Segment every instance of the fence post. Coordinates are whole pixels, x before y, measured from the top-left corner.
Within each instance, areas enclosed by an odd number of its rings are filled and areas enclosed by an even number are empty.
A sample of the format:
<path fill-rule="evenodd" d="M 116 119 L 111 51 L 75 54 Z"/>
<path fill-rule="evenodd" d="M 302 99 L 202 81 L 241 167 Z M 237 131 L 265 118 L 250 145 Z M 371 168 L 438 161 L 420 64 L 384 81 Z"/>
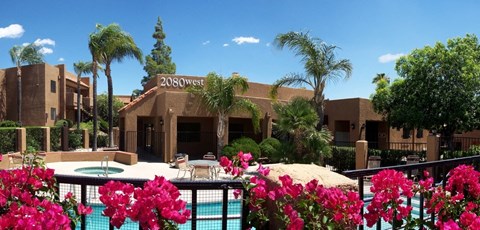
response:
<path fill-rule="evenodd" d="M 355 155 L 356 165 L 356 169 L 365 169 L 367 164 L 368 146 L 368 142 L 365 140 L 360 140 L 356 142 Z"/>
<path fill-rule="evenodd" d="M 427 162 L 432 161 L 436 161 L 440 159 L 439 144 L 439 136 L 435 135 L 429 135 L 427 138 L 427 145 L 426 160 Z"/>
<path fill-rule="evenodd" d="M 82 129 L 82 133 L 83 147 L 84 149 L 88 149 L 89 147 L 89 133 L 88 129 Z"/>
<path fill-rule="evenodd" d="M 20 152 L 22 153 L 26 151 L 26 146 L 27 148 L 26 141 L 26 129 L 24 128 L 16 128 L 17 136 L 17 147 L 16 151 Z"/>
<path fill-rule="evenodd" d="M 50 127 L 42 127 L 44 140 L 43 141 L 44 151 L 46 152 L 50 152 L 51 147 L 50 132 Z"/>
<path fill-rule="evenodd" d="M 119 127 L 113 127 L 113 142 L 114 146 L 118 146 L 117 147 L 119 146 L 119 142 L 120 132 Z"/>

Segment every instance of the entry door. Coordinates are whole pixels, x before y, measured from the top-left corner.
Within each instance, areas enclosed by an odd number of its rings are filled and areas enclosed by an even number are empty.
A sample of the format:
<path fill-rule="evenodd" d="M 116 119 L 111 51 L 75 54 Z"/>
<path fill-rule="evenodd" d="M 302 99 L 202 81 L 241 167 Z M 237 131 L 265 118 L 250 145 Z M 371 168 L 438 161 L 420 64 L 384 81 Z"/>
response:
<path fill-rule="evenodd" d="M 379 126 L 379 122 L 375 121 L 366 121 L 366 128 L 365 132 L 366 136 L 366 140 L 368 141 L 368 147 L 371 148 L 378 149 L 378 138 Z"/>

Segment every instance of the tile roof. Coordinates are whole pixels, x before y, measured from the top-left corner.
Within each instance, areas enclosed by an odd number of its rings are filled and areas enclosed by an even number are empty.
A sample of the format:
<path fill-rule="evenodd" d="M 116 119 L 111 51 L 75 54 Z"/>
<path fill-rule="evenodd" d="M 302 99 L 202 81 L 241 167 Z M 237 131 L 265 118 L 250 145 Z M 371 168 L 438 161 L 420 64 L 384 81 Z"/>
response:
<path fill-rule="evenodd" d="M 128 104 L 121 108 L 119 111 L 125 110 L 133 106 L 139 102 L 140 101 L 147 96 L 151 94 L 157 90 L 158 86 L 156 86 L 150 89 L 146 92 L 141 95 Z"/>

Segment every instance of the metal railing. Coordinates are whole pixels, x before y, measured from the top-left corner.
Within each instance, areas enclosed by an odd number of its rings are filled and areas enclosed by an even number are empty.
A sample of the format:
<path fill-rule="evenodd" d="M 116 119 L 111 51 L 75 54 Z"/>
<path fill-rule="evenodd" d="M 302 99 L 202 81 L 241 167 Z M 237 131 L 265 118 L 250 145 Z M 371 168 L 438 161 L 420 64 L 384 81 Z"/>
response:
<path fill-rule="evenodd" d="M 399 171 L 406 172 L 408 177 L 408 178 L 412 178 L 412 171 L 418 170 L 418 172 L 423 172 L 423 170 L 428 169 L 432 170 L 432 174 L 435 182 L 442 182 L 441 186 L 445 186 L 446 182 L 446 176 L 449 170 L 458 165 L 463 164 L 472 164 L 476 162 L 480 162 L 480 155 L 475 156 L 430 162 L 429 162 L 406 165 L 393 166 L 389 167 L 384 167 L 368 169 L 354 170 L 344 171 L 343 174 L 344 175 L 351 178 L 357 178 L 358 182 L 359 195 L 361 199 L 365 202 L 371 201 L 371 199 L 365 199 L 364 187 L 365 183 L 364 178 L 368 176 L 371 176 L 383 170 L 388 169 L 393 169 Z M 420 194 L 419 207 L 419 219 L 425 219 L 424 214 L 424 199 L 423 194 Z M 381 220 L 379 220 L 376 225 L 376 229 L 381 230 Z M 435 219 L 434 213 L 429 218 L 434 223 Z M 407 198 L 407 205 L 411 205 L 411 198 Z M 362 207 L 361 212 L 362 217 L 365 211 Z M 363 230 L 365 226 L 361 225 L 359 229 Z M 424 176 L 420 173 L 419 178 L 420 179 Z M 422 226 L 419 227 L 422 229 Z"/>
<path fill-rule="evenodd" d="M 224 230 L 233 228 L 229 224 L 229 220 L 238 220 L 239 224 L 239 229 L 247 229 L 248 204 L 244 202 L 247 194 L 241 182 L 236 180 L 216 181 L 178 181 L 172 180 L 171 182 L 180 190 L 182 194 L 187 193 L 191 193 L 191 197 L 189 197 L 189 203 L 191 211 L 191 218 L 188 220 L 192 230 L 197 229 L 202 221 L 207 221 L 216 220 L 221 221 L 221 225 L 214 227 L 210 226 L 207 228 L 216 229 L 220 229 Z M 141 187 L 148 180 L 142 179 L 108 178 L 102 177 L 88 177 L 65 175 L 55 175 L 58 184 L 59 194 L 65 194 L 74 190 L 75 185 L 80 187 L 80 202 L 85 205 L 92 205 L 92 198 L 96 199 L 97 193 L 93 190 L 98 186 L 102 186 L 111 180 L 120 181 L 124 183 L 130 183 L 137 187 Z M 209 193 L 211 198 L 218 198 L 221 202 L 221 215 L 217 215 L 201 216 L 200 211 L 205 211 L 204 208 L 199 208 L 200 204 L 205 200 L 204 194 Z M 232 207 L 230 207 L 232 191 L 240 188 L 243 192 L 243 199 L 241 199 L 239 205 L 240 209 L 236 214 L 232 215 Z M 87 229 L 87 216 L 81 215 L 80 229 L 84 230 Z M 113 229 L 113 227 L 110 223 L 108 228 Z M 217 194 L 218 190 L 222 194 Z M 91 196 L 87 200 L 87 195 Z M 73 194 L 79 194 L 74 191 Z M 92 229 L 99 229 L 97 227 Z M 92 195 L 92 191 L 95 193 Z"/>

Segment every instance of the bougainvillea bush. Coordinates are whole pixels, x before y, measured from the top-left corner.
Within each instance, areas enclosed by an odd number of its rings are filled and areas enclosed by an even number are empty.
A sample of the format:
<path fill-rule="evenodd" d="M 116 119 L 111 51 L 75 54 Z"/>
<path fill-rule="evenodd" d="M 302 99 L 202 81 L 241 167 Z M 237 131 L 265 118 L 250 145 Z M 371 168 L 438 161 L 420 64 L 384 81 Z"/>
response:
<path fill-rule="evenodd" d="M 445 187 L 434 185 L 433 180 L 425 170 L 424 174 L 425 180 L 420 180 L 415 186 L 412 181 L 405 178 L 403 173 L 397 172 L 393 170 L 384 170 L 372 177 L 372 185 L 371 190 L 374 195 L 373 200 L 367 208 L 368 212 L 365 216 L 368 226 L 372 227 L 379 218 L 394 225 L 394 227 L 399 227 L 403 225 L 406 229 L 417 229 L 421 226 L 425 226 L 431 229 L 449 229 L 453 230 L 468 229 L 480 229 L 480 173 L 471 166 L 461 165 L 448 172 L 448 179 Z M 435 222 L 428 220 L 421 220 L 417 218 L 412 218 L 411 207 L 403 205 L 404 200 L 399 196 L 411 197 L 416 193 L 421 193 L 424 197 L 427 214 L 433 214 L 437 217 Z"/>
<path fill-rule="evenodd" d="M 304 185 L 294 182 L 288 175 L 280 176 L 281 186 L 275 188 L 269 191 L 265 181 L 258 176 L 242 177 L 244 172 L 248 167 L 250 161 L 253 160 L 251 154 L 240 152 L 231 160 L 225 157 L 220 158 L 220 165 L 224 168 L 225 172 L 231 174 L 236 178 L 242 178 L 247 194 L 247 201 L 250 211 L 248 218 L 251 227 L 258 229 L 264 228 L 269 221 L 269 216 L 267 212 L 272 210 L 267 209 L 267 203 L 271 202 L 275 203 L 277 212 L 275 221 L 288 229 L 356 229 L 357 226 L 362 223 L 360 212 L 364 202 L 360 201 L 358 193 L 351 191 L 345 192 L 337 188 L 326 188 L 318 184 L 318 180 L 313 180 Z M 268 175 L 269 169 L 260 164 L 257 170 L 258 173 L 264 176 Z M 236 191 L 234 195 L 239 196 L 240 191 Z"/>
<path fill-rule="evenodd" d="M 76 201 L 75 197 L 71 193 L 67 193 L 61 201 L 59 197 L 58 190 L 55 186 L 56 182 L 53 169 L 47 169 L 36 164 L 32 165 L 26 165 L 19 169 L 5 170 L 0 170 L 0 229 L 20 229 L 25 230 L 32 229 L 75 229 L 76 224 L 79 222 L 81 215 L 91 214 L 92 210 L 91 207 L 86 207 Z"/>
<path fill-rule="evenodd" d="M 127 217 L 136 222 L 138 221 L 142 229 L 178 229 L 178 224 L 184 224 L 190 216 L 191 212 L 186 209 L 186 202 L 180 199 L 180 193 L 177 187 L 163 177 L 156 176 L 154 180 L 147 181 L 142 188 L 135 188 L 132 184 L 115 181 L 110 181 L 103 186 L 99 187 L 100 200 L 106 207 L 102 214 L 111 218 L 110 223 L 117 228 L 121 227 Z"/>

